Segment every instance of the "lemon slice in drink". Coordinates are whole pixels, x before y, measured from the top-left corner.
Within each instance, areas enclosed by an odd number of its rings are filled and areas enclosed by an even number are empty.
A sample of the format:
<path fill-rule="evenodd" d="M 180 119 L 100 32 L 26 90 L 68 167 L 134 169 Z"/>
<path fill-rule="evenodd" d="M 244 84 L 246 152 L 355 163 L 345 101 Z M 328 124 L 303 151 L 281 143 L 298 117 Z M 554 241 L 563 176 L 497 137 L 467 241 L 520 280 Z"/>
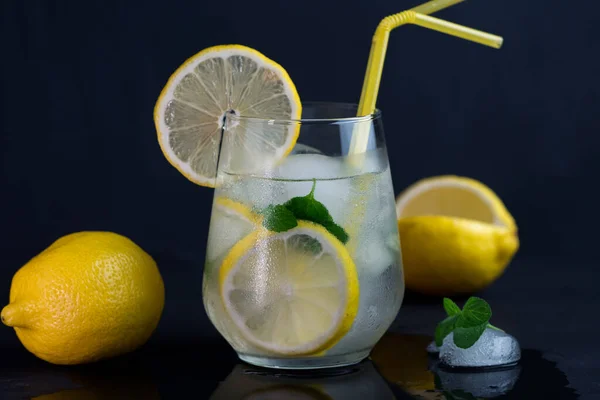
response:
<path fill-rule="evenodd" d="M 219 196 L 214 201 L 213 209 L 211 217 L 211 222 L 209 240 L 207 247 L 207 261 L 216 264 L 218 267 L 227 253 L 234 245 L 261 224 L 261 217 L 253 212 L 245 205 L 223 196 Z"/>
<path fill-rule="evenodd" d="M 236 244 L 224 260 L 220 272 L 220 292 L 224 306 L 236 327 L 247 340 L 259 348 L 281 355 L 306 355 L 317 354 L 334 346 L 350 329 L 357 314 L 359 301 L 359 284 L 355 265 L 344 245 L 320 225 L 305 221 L 298 221 L 298 226 L 287 231 L 279 233 L 258 229 Z"/>
<path fill-rule="evenodd" d="M 299 119 L 301 115 L 301 103 L 295 87 L 287 72 L 279 65 L 254 49 L 239 45 L 224 45 L 211 47 L 201 51 L 184 62 L 171 76 L 161 93 L 155 105 L 154 118 L 161 150 L 169 162 L 191 181 L 202 186 L 214 187 L 224 118 L 229 113 L 247 117 L 258 117 L 272 119 Z M 231 161 L 244 160 L 244 170 L 252 166 L 252 162 L 262 165 L 279 161 L 291 151 L 297 139 L 299 126 L 281 124 L 265 125 L 264 129 L 250 131 L 243 126 L 244 122 L 228 128 L 228 134 L 236 136 L 229 149 Z"/>

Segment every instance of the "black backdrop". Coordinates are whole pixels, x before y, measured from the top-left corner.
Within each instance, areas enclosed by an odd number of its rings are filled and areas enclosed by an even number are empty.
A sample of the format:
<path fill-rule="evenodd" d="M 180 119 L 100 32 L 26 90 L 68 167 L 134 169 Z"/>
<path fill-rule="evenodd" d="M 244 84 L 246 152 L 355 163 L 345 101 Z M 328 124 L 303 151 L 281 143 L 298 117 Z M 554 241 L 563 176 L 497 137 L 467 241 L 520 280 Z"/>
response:
<path fill-rule="evenodd" d="M 302 100 L 358 102 L 372 33 L 381 17 L 419 4 L 415 1 L 363 0 L 253 1 L 100 1 L 2 0 L 0 20 L 0 157 L 0 205 L 0 298 L 7 299 L 11 278 L 16 269 L 58 237 L 78 230 L 110 230 L 130 237 L 158 260 L 167 287 L 167 316 L 184 324 L 186 317 L 177 313 L 180 306 L 198 305 L 191 330 L 207 324 L 200 301 L 201 275 L 213 190 L 193 185 L 168 164 L 160 152 L 152 119 L 153 106 L 167 78 L 187 57 L 208 46 L 235 42 L 253 47 L 282 64 L 296 83 Z M 558 257 L 566 259 L 593 257 L 597 238 L 594 191 L 598 173 L 600 82 L 600 6 L 594 1 L 569 2 L 554 0 L 471 0 L 435 15 L 503 36 L 506 44 L 498 51 L 408 25 L 392 33 L 378 104 L 382 109 L 396 193 L 419 178 L 450 173 L 471 176 L 491 186 L 503 198 L 519 224 L 522 246 L 517 257 Z"/>

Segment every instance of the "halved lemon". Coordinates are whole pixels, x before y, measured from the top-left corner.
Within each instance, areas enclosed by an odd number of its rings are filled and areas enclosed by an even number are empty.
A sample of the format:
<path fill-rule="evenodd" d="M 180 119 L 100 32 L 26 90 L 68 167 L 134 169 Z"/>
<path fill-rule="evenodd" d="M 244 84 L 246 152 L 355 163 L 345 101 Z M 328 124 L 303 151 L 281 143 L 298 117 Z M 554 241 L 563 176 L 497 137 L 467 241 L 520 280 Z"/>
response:
<path fill-rule="evenodd" d="M 226 197 L 219 196 L 214 199 L 213 211 L 211 215 L 209 243 L 207 245 L 207 261 L 215 266 L 219 266 L 227 253 L 233 246 L 258 226 L 261 224 L 261 216 L 252 212 L 249 207 L 243 204 Z"/>
<path fill-rule="evenodd" d="M 516 230 L 516 225 L 514 220 L 499 197 L 487 186 L 474 179 L 450 175 L 446 175 L 423 179 L 406 188 L 397 198 L 396 207 L 398 218 L 406 218 L 414 216 L 433 215 L 441 215 L 469 219 L 505 227 L 511 230 Z"/>
<path fill-rule="evenodd" d="M 237 328 L 248 341 L 258 347 L 279 355 L 314 355 L 333 347 L 350 329 L 358 312 L 359 296 L 359 284 L 355 264 L 343 244 L 323 227 L 308 221 L 299 221 L 298 226 L 287 231 L 278 233 L 259 228 L 235 245 L 225 259 L 220 270 L 219 282 L 221 297 L 226 310 Z"/>
<path fill-rule="evenodd" d="M 295 87 L 285 69 L 256 50 L 240 45 L 223 45 L 211 47 L 201 51 L 184 62 L 171 76 L 157 100 L 154 111 L 154 119 L 162 152 L 170 163 L 191 181 L 202 186 L 214 187 L 223 126 L 226 115 L 230 113 L 246 117 L 258 117 L 270 119 L 299 119 L 301 115 L 301 103 Z M 227 134 L 232 136 L 227 149 L 231 163 L 242 159 L 246 170 L 253 164 L 262 165 L 267 162 L 274 163 L 280 160 L 290 152 L 297 140 L 299 125 L 280 124 L 264 125 L 259 130 L 245 125 L 248 121 L 227 127 Z"/>
<path fill-rule="evenodd" d="M 502 274 L 520 246 L 515 222 L 502 201 L 489 187 L 471 178 L 454 176 L 438 176 L 421 180 L 410 186 L 398 196 L 396 205 L 406 285 L 409 289 L 426 294 L 449 296 L 459 294 L 471 294 L 488 286 Z"/>

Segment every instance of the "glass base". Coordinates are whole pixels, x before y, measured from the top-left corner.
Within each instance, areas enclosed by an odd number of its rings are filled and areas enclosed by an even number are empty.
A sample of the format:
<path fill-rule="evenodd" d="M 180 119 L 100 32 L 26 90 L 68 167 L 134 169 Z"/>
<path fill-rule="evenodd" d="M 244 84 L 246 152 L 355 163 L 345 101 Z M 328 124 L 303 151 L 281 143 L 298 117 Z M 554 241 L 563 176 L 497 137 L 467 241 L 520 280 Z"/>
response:
<path fill-rule="evenodd" d="M 265 368 L 295 370 L 318 369 L 334 368 L 348 366 L 356 364 L 367 358 L 370 352 L 370 349 L 347 354 L 316 357 L 280 358 L 269 356 L 261 356 L 238 353 L 238 357 L 243 361 L 252 365 Z"/>

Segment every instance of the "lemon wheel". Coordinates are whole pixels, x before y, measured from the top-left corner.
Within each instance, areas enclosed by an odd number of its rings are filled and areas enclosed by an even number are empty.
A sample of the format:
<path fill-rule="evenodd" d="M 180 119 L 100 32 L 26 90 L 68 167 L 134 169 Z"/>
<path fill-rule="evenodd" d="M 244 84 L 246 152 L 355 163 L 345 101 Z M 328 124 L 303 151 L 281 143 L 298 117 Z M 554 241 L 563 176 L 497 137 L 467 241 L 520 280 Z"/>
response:
<path fill-rule="evenodd" d="M 256 230 L 235 245 L 225 259 L 220 270 L 219 284 L 221 297 L 226 310 L 234 324 L 244 338 L 257 347 L 279 355 L 313 355 L 333 347 L 350 329 L 358 312 L 359 286 L 356 268 L 348 252 L 341 242 L 320 225 L 300 220 L 297 227 L 281 233 L 270 232 L 263 229 Z"/>
<path fill-rule="evenodd" d="M 163 89 L 155 105 L 154 118 L 159 144 L 164 155 L 173 166 L 191 181 L 202 186 L 214 187 L 224 118 L 228 112 L 245 117 L 256 117 L 274 119 L 299 119 L 301 115 L 301 104 L 296 88 L 285 69 L 256 50 L 240 45 L 223 45 L 208 48 L 189 58 L 173 73 Z M 264 163 L 276 163 L 291 151 L 297 140 L 299 126 L 281 124 L 269 126 L 259 131 L 248 132 L 241 122 L 235 127 L 228 128 L 228 134 L 234 135 L 230 152 L 237 158 L 245 160 L 247 168 L 249 162 Z"/>

